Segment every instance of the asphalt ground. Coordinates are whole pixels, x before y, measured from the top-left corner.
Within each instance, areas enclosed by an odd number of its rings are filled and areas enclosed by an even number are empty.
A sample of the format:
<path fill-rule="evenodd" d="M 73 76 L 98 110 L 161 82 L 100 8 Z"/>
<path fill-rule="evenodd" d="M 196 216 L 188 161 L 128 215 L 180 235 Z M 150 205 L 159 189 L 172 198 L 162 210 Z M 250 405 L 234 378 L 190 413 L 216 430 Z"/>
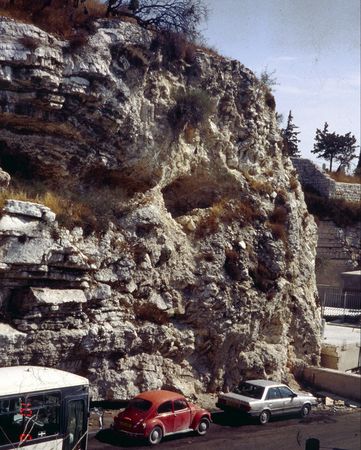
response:
<path fill-rule="evenodd" d="M 200 437 L 191 433 L 174 435 L 169 437 L 165 437 L 159 445 L 160 450 L 176 449 L 217 450 L 294 450 L 305 449 L 306 440 L 310 438 L 316 438 L 320 440 L 320 449 L 325 450 L 329 449 L 338 450 L 361 450 L 361 409 L 336 410 L 332 408 L 323 409 L 316 408 L 309 417 L 302 419 L 296 416 L 271 420 L 268 424 L 262 426 L 251 420 L 227 415 L 221 411 L 212 413 L 213 422 L 207 435 Z M 89 441 L 89 450 L 95 450 L 123 449 L 130 448 L 134 450 L 149 448 L 146 442 L 129 438 L 118 434 L 109 428 L 112 418 L 116 411 L 107 411 L 104 417 L 104 429 L 96 432 L 95 417 L 92 431 L 90 432 Z"/>

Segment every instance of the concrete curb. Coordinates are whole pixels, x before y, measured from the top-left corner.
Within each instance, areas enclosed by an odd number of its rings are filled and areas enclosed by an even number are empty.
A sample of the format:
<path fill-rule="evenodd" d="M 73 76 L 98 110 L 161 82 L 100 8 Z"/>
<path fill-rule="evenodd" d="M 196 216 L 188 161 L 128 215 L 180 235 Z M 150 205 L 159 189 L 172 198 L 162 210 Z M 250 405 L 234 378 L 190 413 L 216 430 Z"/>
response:
<path fill-rule="evenodd" d="M 323 390 L 328 391 L 346 398 L 361 402 L 361 375 L 350 374 L 336 370 L 324 368 L 312 367 L 304 367 L 302 376 L 304 380 L 314 386 Z"/>

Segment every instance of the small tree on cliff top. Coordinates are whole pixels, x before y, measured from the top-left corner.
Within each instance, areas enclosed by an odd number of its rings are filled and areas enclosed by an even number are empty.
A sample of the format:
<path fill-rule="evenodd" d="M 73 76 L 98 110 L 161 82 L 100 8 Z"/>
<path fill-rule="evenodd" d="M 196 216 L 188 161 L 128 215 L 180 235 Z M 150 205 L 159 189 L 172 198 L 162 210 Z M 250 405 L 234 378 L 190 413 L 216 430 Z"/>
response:
<path fill-rule="evenodd" d="M 355 151 L 358 146 L 356 145 L 356 137 L 349 132 L 344 135 L 335 134 L 335 132 L 331 133 L 328 130 L 328 125 L 326 121 L 323 130 L 317 129 L 316 132 L 314 148 L 311 153 L 316 154 L 318 158 L 322 158 L 330 162 L 330 171 L 332 171 L 332 167 L 333 161 L 339 161 L 338 171 L 342 168 L 349 168 L 351 161 L 356 158 Z"/>
<path fill-rule="evenodd" d="M 300 141 L 298 138 L 299 131 L 295 130 L 299 128 L 293 124 L 293 118 L 292 113 L 290 110 L 289 113 L 286 128 L 282 130 L 282 135 L 284 144 L 285 154 L 294 157 L 300 157 L 300 153 L 298 149 L 298 144 Z"/>
<path fill-rule="evenodd" d="M 150 28 L 181 33 L 189 37 L 194 37 L 198 36 L 197 28 L 199 24 L 207 15 L 207 8 L 202 0 L 107 0 L 107 15 L 122 16 L 129 17 L 135 19 L 139 25 L 146 28 Z"/>
<path fill-rule="evenodd" d="M 76 28 L 77 24 L 73 19 L 81 13 L 85 16 L 89 16 L 90 12 L 95 9 L 103 14 L 107 16 L 126 17 L 132 19 L 144 28 L 181 33 L 189 38 L 195 38 L 199 36 L 198 27 L 201 21 L 207 17 L 207 8 L 203 0 L 84 0 L 10 0 L 8 4 L 2 7 L 11 11 L 24 11 L 35 23 L 39 22 L 39 16 L 49 16 L 51 21 L 57 22 L 59 16 L 66 16 L 70 25 Z"/>

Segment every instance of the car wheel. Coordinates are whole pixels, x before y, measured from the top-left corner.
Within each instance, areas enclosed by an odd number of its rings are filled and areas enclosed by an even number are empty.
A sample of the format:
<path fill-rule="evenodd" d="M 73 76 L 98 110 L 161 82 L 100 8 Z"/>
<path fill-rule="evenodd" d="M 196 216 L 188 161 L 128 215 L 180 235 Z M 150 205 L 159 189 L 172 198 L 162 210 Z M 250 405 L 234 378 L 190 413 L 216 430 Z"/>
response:
<path fill-rule="evenodd" d="M 262 411 L 259 417 L 259 420 L 260 424 L 264 425 L 265 424 L 269 421 L 270 417 L 270 412 L 266 410 L 265 410 L 263 411 Z"/>
<path fill-rule="evenodd" d="M 303 418 L 308 416 L 309 415 L 311 410 L 311 406 L 308 404 L 304 405 L 303 404 L 300 414 L 302 418 L 303 416 Z"/>
<path fill-rule="evenodd" d="M 203 417 L 198 424 L 197 428 L 196 429 L 196 433 L 199 435 L 205 435 L 209 429 L 210 423 L 209 419 L 205 417 Z"/>
<path fill-rule="evenodd" d="M 160 443 L 161 442 L 163 435 L 162 427 L 156 426 L 151 431 L 148 437 L 148 441 L 151 445 L 155 445 Z"/>

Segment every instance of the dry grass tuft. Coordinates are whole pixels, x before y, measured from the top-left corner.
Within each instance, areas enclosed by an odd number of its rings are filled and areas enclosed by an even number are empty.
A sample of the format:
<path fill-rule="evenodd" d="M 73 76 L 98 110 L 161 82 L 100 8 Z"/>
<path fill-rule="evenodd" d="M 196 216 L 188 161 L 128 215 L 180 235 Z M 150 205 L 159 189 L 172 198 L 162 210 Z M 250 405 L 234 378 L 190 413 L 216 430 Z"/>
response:
<path fill-rule="evenodd" d="M 251 171 L 244 171 L 243 174 L 244 177 L 248 183 L 249 186 L 252 191 L 256 192 L 261 195 L 267 195 L 271 194 L 274 190 L 272 185 L 270 182 L 259 179 L 254 178 L 254 176 L 249 172 Z"/>
<path fill-rule="evenodd" d="M 247 200 L 246 200 L 224 198 L 214 204 L 200 220 L 195 231 L 195 236 L 198 238 L 202 238 L 208 235 L 214 234 L 218 231 L 221 224 L 225 224 L 238 223 L 239 226 L 244 227 L 252 223 L 256 220 L 261 219 L 261 215 L 254 206 Z"/>
<path fill-rule="evenodd" d="M 0 0 L 0 15 L 37 26 L 42 29 L 58 36 L 67 39 L 73 35 L 80 29 L 92 32 L 92 23 L 97 19 L 105 16 L 106 8 L 105 4 L 99 0 L 87 0 L 86 4 L 77 8 L 73 7 L 72 2 L 64 2 L 64 0 L 52 0 L 51 4 L 46 6 L 46 2 L 41 2 L 33 0 L 16 0 L 13 5 L 9 0 Z"/>
<path fill-rule="evenodd" d="M 60 224 L 70 229 L 74 228 L 76 226 L 81 226 L 86 229 L 85 225 L 89 224 L 89 216 L 91 212 L 88 206 L 82 203 L 74 201 L 68 198 L 65 198 L 56 193 L 51 191 L 47 191 L 43 193 L 38 193 L 22 190 L 11 189 L 0 192 L 0 210 L 5 204 L 6 200 L 11 199 L 32 202 L 47 206 L 55 213 Z"/>
<path fill-rule="evenodd" d="M 287 209 L 283 206 L 275 206 L 273 212 L 269 215 L 269 220 L 266 225 L 271 229 L 274 239 L 278 240 L 282 240 L 286 245 L 287 241 L 287 228 L 288 214 Z"/>
<path fill-rule="evenodd" d="M 119 202 L 124 196 L 124 191 L 115 187 L 89 187 L 85 192 L 81 192 L 76 188 L 64 182 L 58 184 L 58 186 L 50 186 L 25 180 L 16 180 L 12 179 L 12 188 L 0 192 L 0 210 L 4 205 L 6 200 L 11 199 L 26 201 L 42 204 L 50 208 L 57 216 L 57 220 L 61 226 L 71 229 L 77 226 L 81 227 L 86 235 L 93 233 L 100 234 L 104 233 L 109 227 L 109 222 L 116 222 Z"/>
<path fill-rule="evenodd" d="M 356 184 L 361 184 L 361 177 L 359 176 L 355 176 L 347 175 L 343 173 L 339 172 L 333 172 L 327 171 L 327 173 L 331 178 L 337 182 L 347 183 Z"/>
<path fill-rule="evenodd" d="M 289 188 L 294 191 L 296 191 L 299 185 L 299 182 L 297 177 L 293 175 L 290 178 Z"/>

